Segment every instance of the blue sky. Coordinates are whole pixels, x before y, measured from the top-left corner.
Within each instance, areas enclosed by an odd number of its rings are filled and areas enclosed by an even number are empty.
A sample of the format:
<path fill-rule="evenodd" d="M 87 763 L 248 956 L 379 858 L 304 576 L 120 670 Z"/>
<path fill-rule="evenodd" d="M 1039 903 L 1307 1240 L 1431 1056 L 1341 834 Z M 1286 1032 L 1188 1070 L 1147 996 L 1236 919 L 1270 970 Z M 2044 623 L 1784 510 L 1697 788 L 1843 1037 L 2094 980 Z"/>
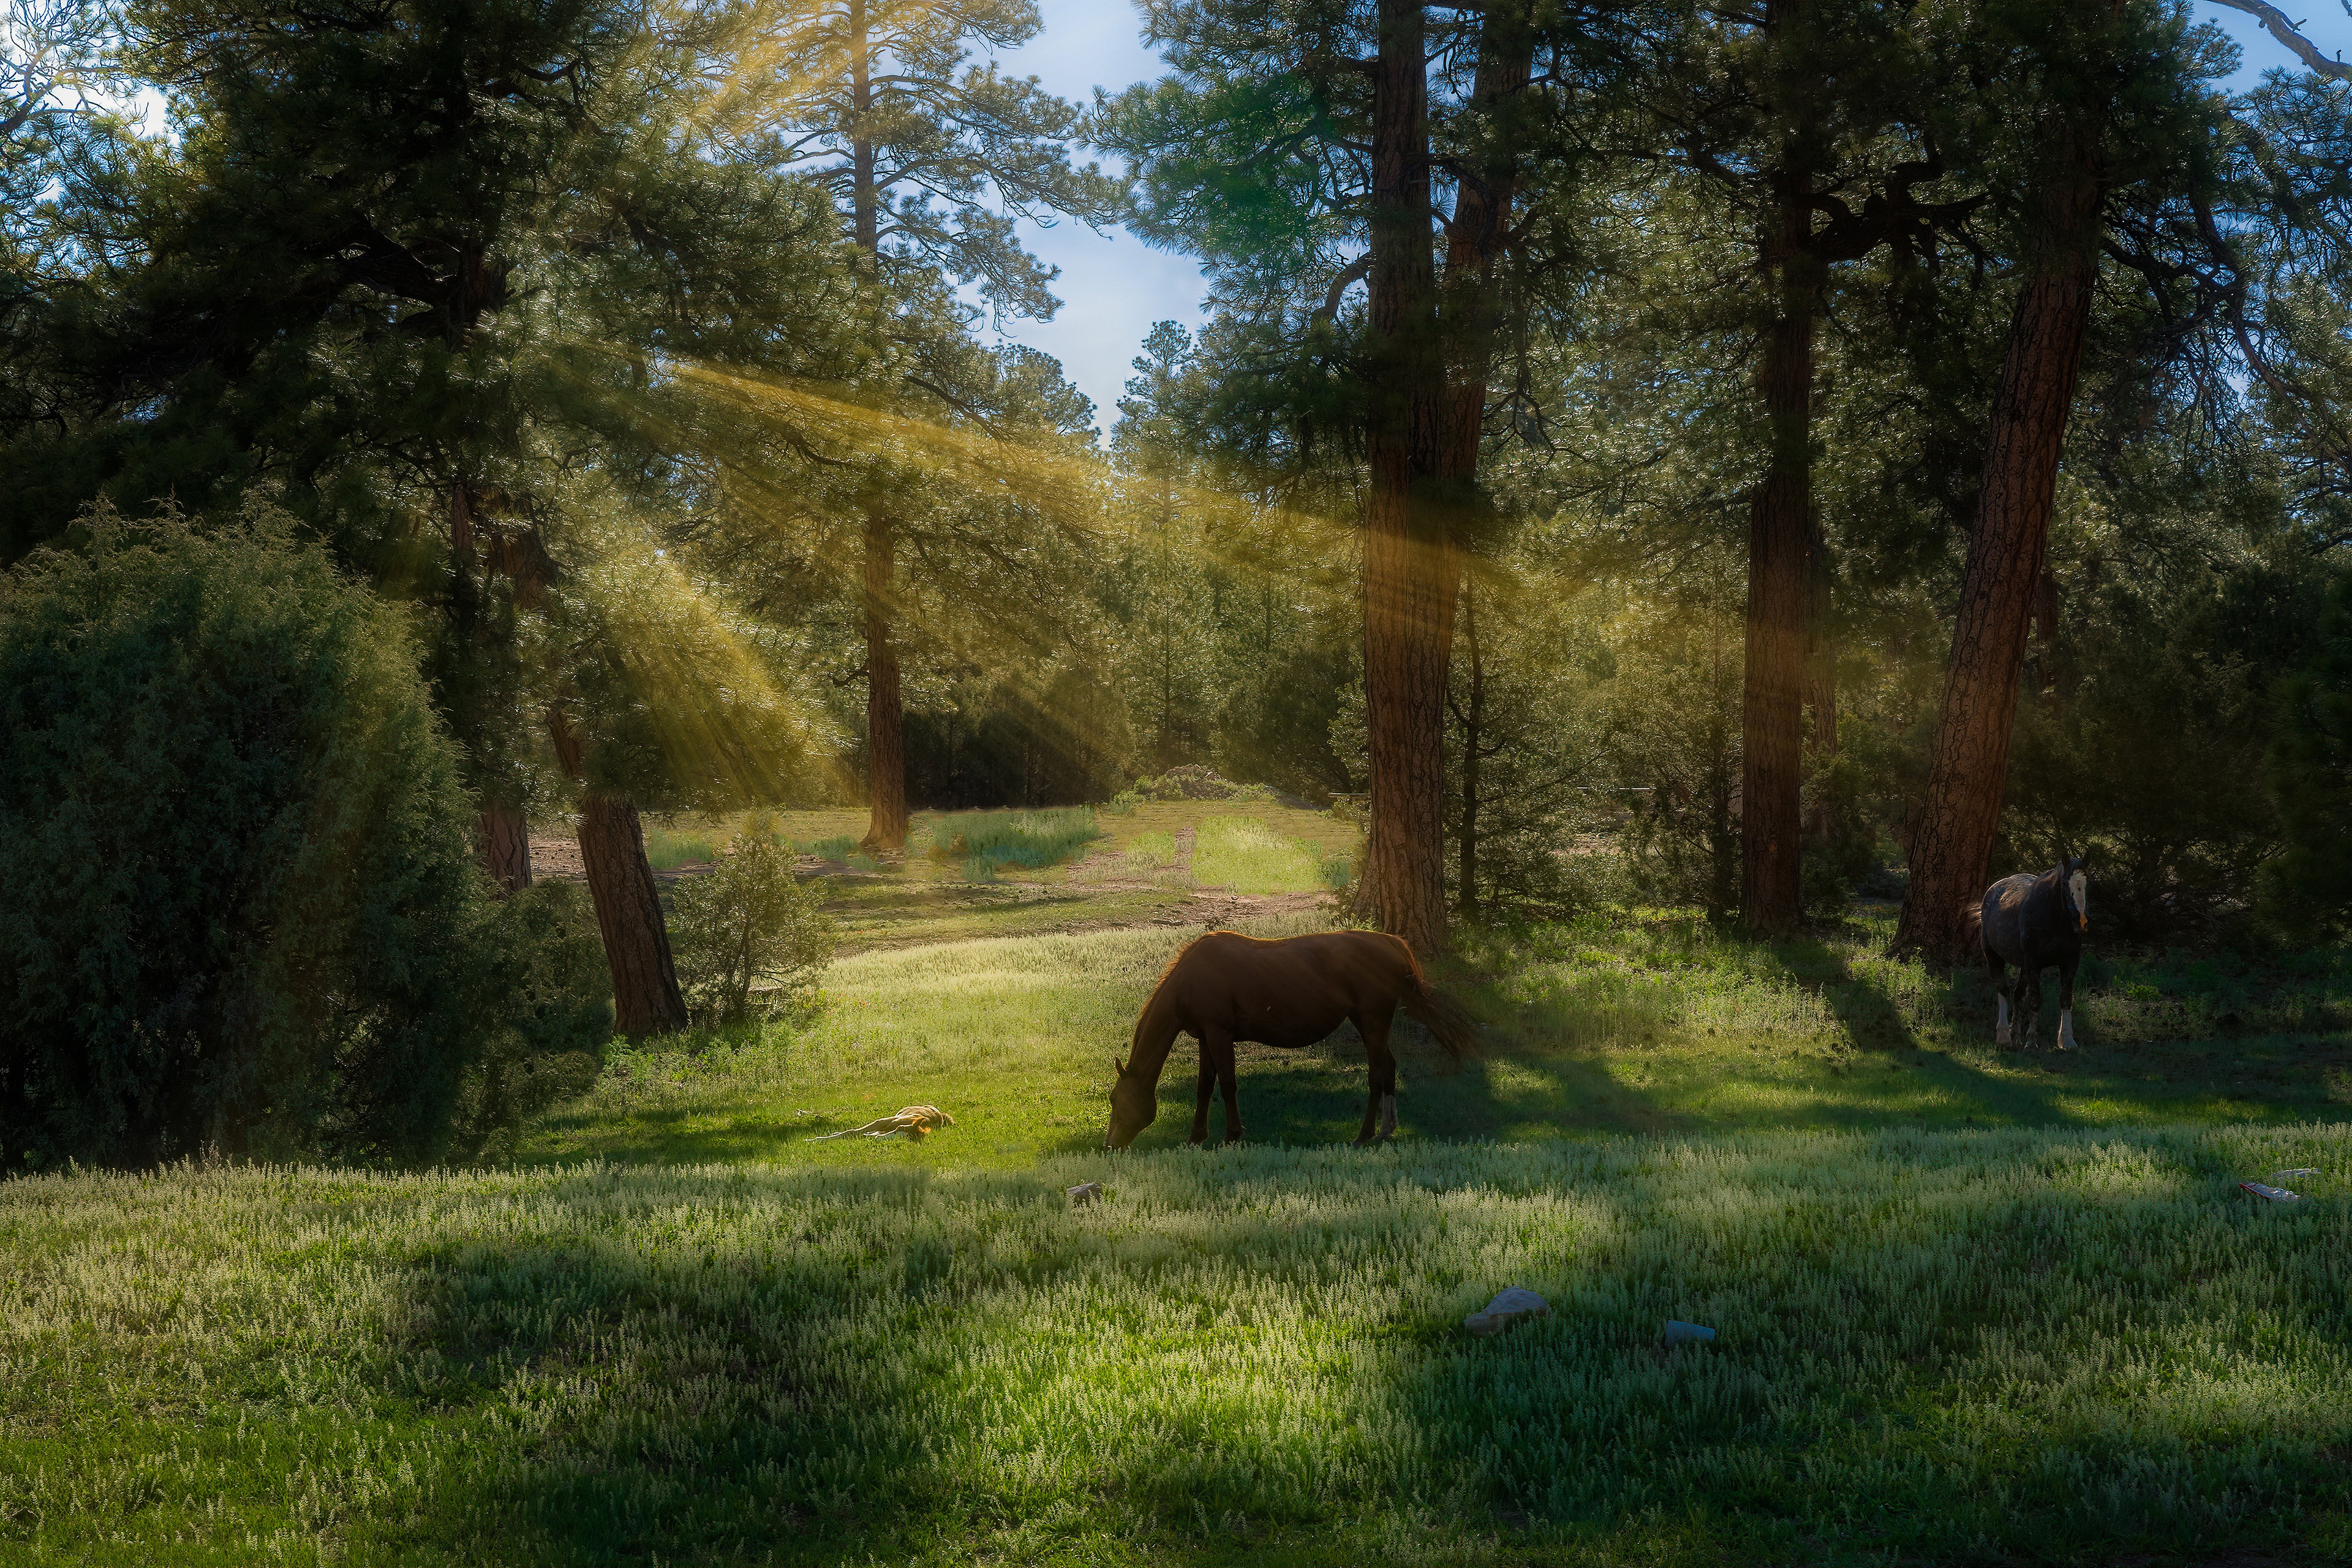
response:
<path fill-rule="evenodd" d="M 1098 237 L 1082 226 L 1066 223 L 1052 229 L 1029 228 L 1024 238 L 1041 257 L 1063 269 L 1055 291 L 1066 302 L 1052 321 L 1011 322 L 1003 336 L 1057 356 L 1069 377 L 1094 400 L 1104 429 L 1117 417 L 1115 404 L 1141 340 L 1155 321 L 1171 318 L 1196 326 L 1202 285 L 1196 263 L 1189 258 L 1154 249 L 1122 230 Z M 1001 57 L 1007 69 L 1038 76 L 1049 90 L 1083 103 L 1098 85 L 1113 90 L 1162 74 L 1161 61 L 1140 44 L 1139 15 L 1125 0 L 1039 0 L 1045 27 L 1032 44 Z M 2222 25 L 2245 50 L 2240 79 L 2250 84 L 2264 68 L 2297 64 L 2249 15 L 2200 0 L 2196 12 Z M 2346 0 L 2289 0 L 2288 14 L 2320 48 L 2352 58 L 2352 16 L 2343 9 Z"/>

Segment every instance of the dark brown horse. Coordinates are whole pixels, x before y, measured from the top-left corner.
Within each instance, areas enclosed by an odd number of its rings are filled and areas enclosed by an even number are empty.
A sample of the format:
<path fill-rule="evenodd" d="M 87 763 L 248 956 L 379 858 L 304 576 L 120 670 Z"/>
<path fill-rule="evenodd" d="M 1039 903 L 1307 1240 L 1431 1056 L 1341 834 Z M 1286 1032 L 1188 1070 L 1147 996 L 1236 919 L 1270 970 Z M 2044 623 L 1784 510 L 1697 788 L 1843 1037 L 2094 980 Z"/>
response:
<path fill-rule="evenodd" d="M 2063 1051 L 2075 1047 L 2071 1019 L 2074 990 L 2087 926 L 2087 861 L 2075 855 L 2039 876 L 2029 873 L 2008 877 L 1989 888 L 1981 903 L 1979 930 L 1988 973 L 1997 995 L 1996 1044 L 2031 1047 L 2037 1032 L 2041 970 L 2053 965 L 2059 970 L 2061 1011 L 2054 1048 Z M 2011 964 L 2017 969 L 2013 982 L 2005 980 L 2004 970 Z"/>
<path fill-rule="evenodd" d="M 1313 1044 L 1351 1019 L 1366 1044 L 1371 1087 L 1357 1145 L 1385 1141 L 1396 1128 L 1396 1062 L 1389 1048 L 1389 1032 L 1398 1005 L 1427 1026 L 1455 1057 L 1476 1041 L 1476 1025 L 1458 1006 L 1431 992 L 1408 945 L 1393 935 L 1343 930 L 1268 942 L 1219 930 L 1188 944 L 1169 965 L 1138 1020 L 1129 1059 L 1118 1062 L 1106 1147 L 1123 1150 L 1157 1117 L 1157 1088 L 1176 1036 L 1188 1033 L 1200 1041 L 1200 1067 L 1191 1143 L 1205 1141 L 1213 1085 L 1222 1086 L 1226 1142 L 1245 1136 L 1238 1107 L 1234 1044 L 1244 1040 L 1292 1049 Z"/>

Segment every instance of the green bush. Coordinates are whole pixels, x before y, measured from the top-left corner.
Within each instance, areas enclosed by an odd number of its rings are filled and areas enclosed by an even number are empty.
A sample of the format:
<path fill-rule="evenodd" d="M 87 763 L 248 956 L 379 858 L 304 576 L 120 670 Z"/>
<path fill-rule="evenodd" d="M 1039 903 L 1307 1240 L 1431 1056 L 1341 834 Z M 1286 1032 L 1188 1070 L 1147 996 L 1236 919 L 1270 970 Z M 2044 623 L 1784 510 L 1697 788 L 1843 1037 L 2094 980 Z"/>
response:
<path fill-rule="evenodd" d="M 610 972 L 587 889 L 583 884 L 549 880 L 488 904 L 479 929 L 486 951 L 502 957 L 496 972 L 484 974 L 485 1004 L 506 1026 L 488 1034 L 479 1058 L 464 1081 L 448 1153 L 473 1156 L 495 1149 L 520 1125 L 558 1101 L 591 1089 L 604 1066 L 604 1047 L 611 1033 Z"/>
<path fill-rule="evenodd" d="M 2352 925 L 2352 575 L 2335 584 L 2320 623 L 2317 654 L 2308 668 L 2283 682 L 2281 731 L 2269 745 L 2267 776 L 2283 829 L 2284 851 L 2261 869 L 2261 890 L 2266 910 L 2277 922 L 2298 936 L 2341 933 Z"/>
<path fill-rule="evenodd" d="M 681 883 L 674 891 L 669 930 L 681 989 L 698 1023 L 722 1026 L 781 1009 L 804 998 L 818 982 L 835 948 L 834 924 L 819 910 L 815 889 L 793 877 L 794 854 L 767 828 L 741 833 L 715 871 Z"/>
<path fill-rule="evenodd" d="M 238 529 L 203 533 L 170 515 L 143 525 L 93 512 L 80 552 L 41 551 L 0 581 L 0 1168 L 18 1172 L 64 1162 L 138 1166 L 203 1153 L 424 1162 L 479 1142 L 539 1100 L 539 1071 L 595 1058 L 610 1013 L 551 901 L 495 906 L 467 847 L 471 811 L 400 615 L 338 575 L 281 518 L 257 510 Z"/>

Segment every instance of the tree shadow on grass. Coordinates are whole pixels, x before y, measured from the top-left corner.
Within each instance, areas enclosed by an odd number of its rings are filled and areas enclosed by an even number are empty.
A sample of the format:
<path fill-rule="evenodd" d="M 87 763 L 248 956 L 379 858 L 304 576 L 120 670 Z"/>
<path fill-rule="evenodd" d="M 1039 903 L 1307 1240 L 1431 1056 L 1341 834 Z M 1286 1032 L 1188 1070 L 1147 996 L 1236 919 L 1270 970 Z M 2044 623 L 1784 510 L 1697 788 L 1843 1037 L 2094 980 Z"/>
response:
<path fill-rule="evenodd" d="M 406 1261 L 403 1340 L 384 1392 L 430 1425 L 491 1416 L 502 1441 L 451 1447 L 422 1516 L 403 1526 L 462 1560 L 570 1564 L 649 1562 L 831 1562 L 884 1548 L 891 1514 L 957 1494 L 956 1478 L 944 1472 L 921 1381 L 936 1368 L 872 1356 L 877 1312 L 920 1334 L 919 1321 L 952 1306 L 960 1235 L 923 1213 L 933 1173 L 922 1170 L 627 1172 L 608 1168 L 573 1175 L 530 1199 L 531 1237 L 492 1232 L 446 1240 Z M 1003 1173 L 959 1179 L 959 1192 L 994 1211 L 1068 1203 L 1039 1178 Z M 1046 1254 L 1024 1264 L 1033 1279 L 1066 1265 L 1069 1258 Z"/>
<path fill-rule="evenodd" d="M 1490 1049 L 1451 1058 L 1422 1026 L 1400 1016 L 1391 1038 L 1400 1064 L 1400 1136 L 1456 1140 L 1545 1137 L 1583 1132 L 1657 1132 L 1700 1125 L 1625 1079 L 1601 1058 Z M 1351 1143 L 1359 1133 L 1370 1089 L 1363 1041 L 1349 1023 L 1322 1042 L 1296 1051 L 1244 1044 L 1236 1048 L 1240 1101 L 1250 1142 L 1293 1146 Z M 1183 1146 L 1191 1131 L 1197 1083 L 1197 1043 L 1181 1037 L 1160 1084 L 1158 1119 L 1136 1142 L 1146 1150 Z M 1223 1098 L 1213 1097 L 1208 1134 L 1211 1143 L 1223 1142 Z M 1058 1148 L 1071 1153 L 1101 1144 L 1100 1133 L 1066 1139 Z"/>

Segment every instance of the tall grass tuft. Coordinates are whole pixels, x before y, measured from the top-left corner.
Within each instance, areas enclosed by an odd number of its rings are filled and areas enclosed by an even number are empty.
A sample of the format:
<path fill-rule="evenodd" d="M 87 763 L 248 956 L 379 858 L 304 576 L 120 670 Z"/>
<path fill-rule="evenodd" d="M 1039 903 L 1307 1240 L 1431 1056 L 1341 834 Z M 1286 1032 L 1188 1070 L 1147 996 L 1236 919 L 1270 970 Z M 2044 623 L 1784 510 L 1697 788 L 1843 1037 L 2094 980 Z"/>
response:
<path fill-rule="evenodd" d="M 712 837 L 704 833 L 676 831 L 658 824 L 647 824 L 646 830 L 646 852 L 648 862 L 655 870 L 667 870 L 688 865 L 715 863 L 719 856 Z"/>
<path fill-rule="evenodd" d="M 1034 810 L 968 812 L 942 816 L 932 822 L 930 855 L 938 861 L 964 861 L 967 880 L 993 880 L 995 870 L 1008 865 L 1034 870 L 1076 858 L 1088 844 L 1106 836 L 1088 806 Z M 984 868 L 986 875 L 975 874 L 975 868 Z"/>

